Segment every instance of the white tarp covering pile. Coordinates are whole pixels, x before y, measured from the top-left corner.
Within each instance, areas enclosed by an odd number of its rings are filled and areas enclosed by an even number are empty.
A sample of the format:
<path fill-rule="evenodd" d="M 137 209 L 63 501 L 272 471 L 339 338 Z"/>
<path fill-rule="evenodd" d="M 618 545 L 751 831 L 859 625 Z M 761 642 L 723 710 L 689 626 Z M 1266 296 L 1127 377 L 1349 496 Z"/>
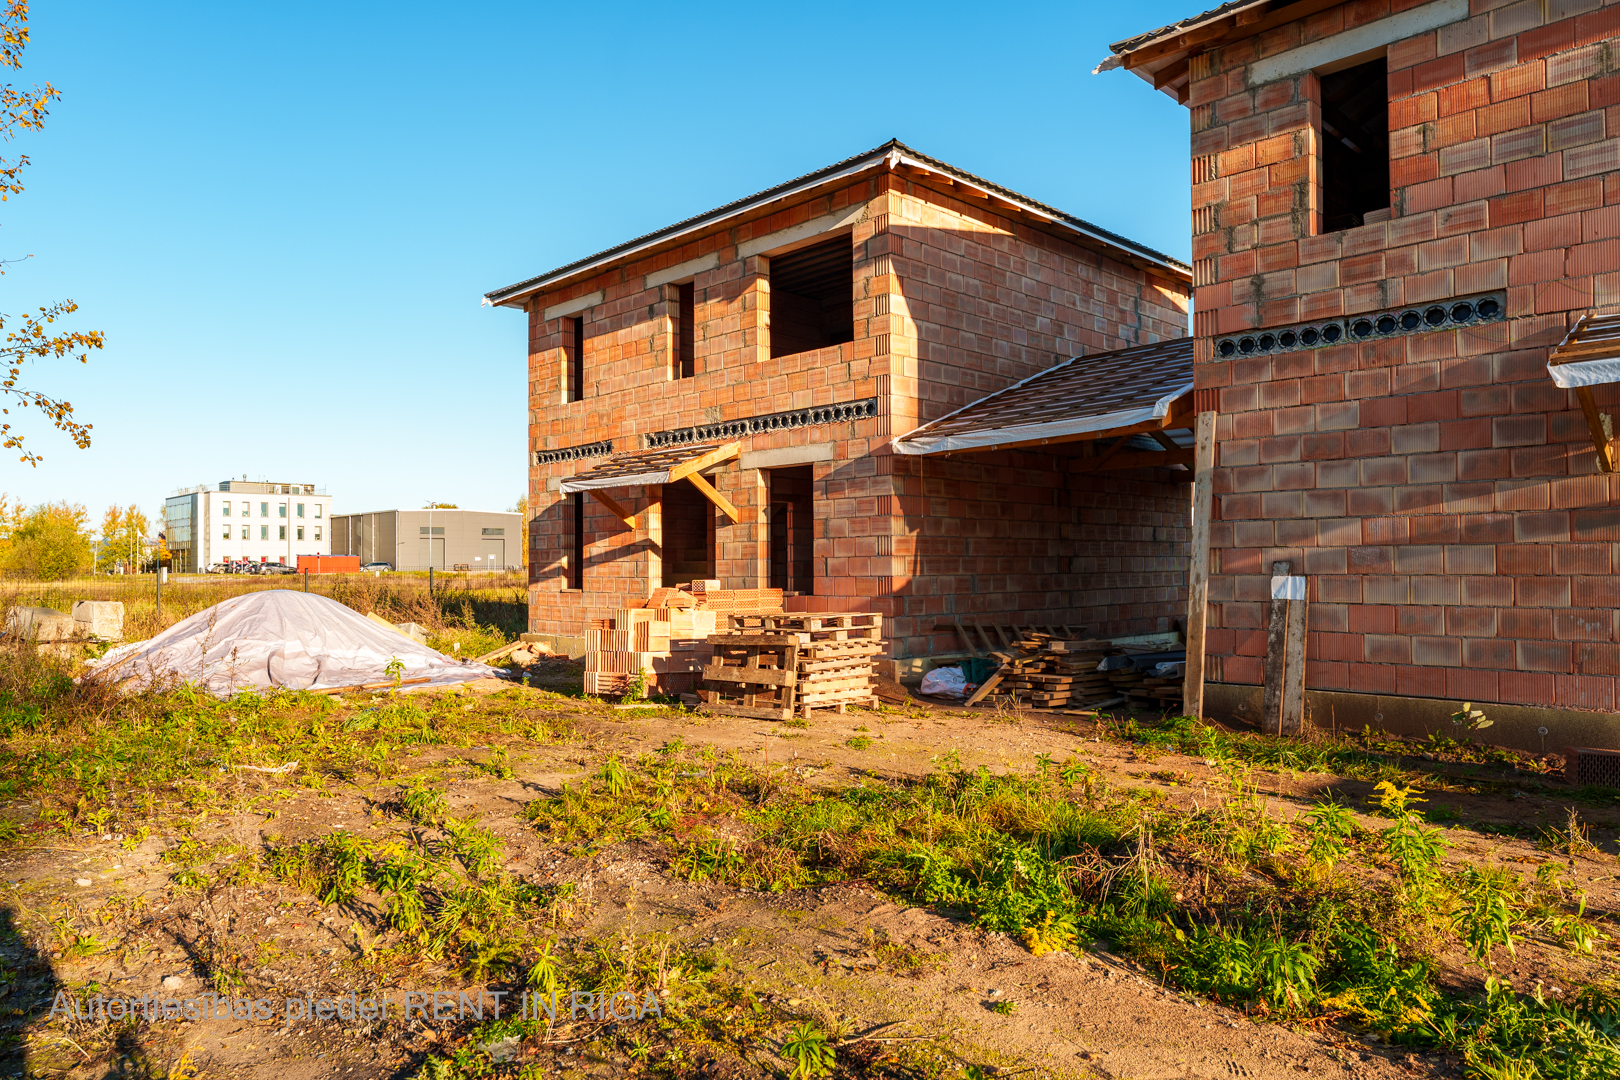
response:
<path fill-rule="evenodd" d="M 490 666 L 453 659 L 371 620 L 336 601 L 321 596 L 289 590 L 269 590 L 232 598 L 187 618 L 152 639 L 119 647 L 90 664 L 94 675 L 134 687 L 189 683 L 223 698 L 243 690 L 331 688 L 392 680 L 386 669 L 396 657 L 403 665 L 402 680 L 428 678 L 404 690 L 449 685 L 497 675 Z"/>

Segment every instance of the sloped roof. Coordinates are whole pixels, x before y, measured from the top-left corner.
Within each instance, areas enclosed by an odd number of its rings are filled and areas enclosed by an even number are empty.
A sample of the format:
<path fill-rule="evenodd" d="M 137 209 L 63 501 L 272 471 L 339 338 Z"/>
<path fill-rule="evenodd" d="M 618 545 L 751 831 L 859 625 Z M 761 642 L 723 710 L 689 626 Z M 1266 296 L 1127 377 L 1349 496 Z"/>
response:
<path fill-rule="evenodd" d="M 921 455 L 1021 444 L 1066 441 L 1168 418 L 1174 401 L 1193 390 L 1193 338 L 1181 338 L 1117 351 L 1073 358 L 985 397 L 893 440 L 893 449 L 899 453 Z"/>
<path fill-rule="evenodd" d="M 1163 37 L 1195 28 L 1204 23 L 1247 8 L 1265 5 L 1269 0 L 1231 0 L 1207 11 L 1121 41 L 1110 46 L 1110 52 L 1117 55 L 1130 52 Z"/>
<path fill-rule="evenodd" d="M 1092 241 L 1165 269 L 1178 276 L 1190 277 L 1190 268 L 1182 261 L 1089 222 L 916 151 L 895 139 L 881 146 L 701 214 L 679 221 L 531 278 L 484 294 L 485 305 L 510 304 L 522 296 L 587 271 L 597 271 L 615 260 L 641 254 L 649 248 L 815 186 L 879 167 L 906 164 L 937 172 L 957 182 L 991 193 L 1015 206 L 1028 209 Z"/>

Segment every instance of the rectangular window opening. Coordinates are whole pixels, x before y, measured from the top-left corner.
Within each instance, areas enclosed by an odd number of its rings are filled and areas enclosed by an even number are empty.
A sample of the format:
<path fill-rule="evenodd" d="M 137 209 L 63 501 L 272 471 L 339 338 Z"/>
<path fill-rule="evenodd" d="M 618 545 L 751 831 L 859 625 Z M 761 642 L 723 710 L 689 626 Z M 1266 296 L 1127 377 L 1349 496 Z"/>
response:
<path fill-rule="evenodd" d="M 770 257 L 769 281 L 771 354 L 773 358 L 825 348 L 854 340 L 853 293 L 853 247 L 850 235 L 841 235 L 830 240 L 789 253 Z"/>
<path fill-rule="evenodd" d="M 585 545 L 584 538 L 584 526 L 585 522 L 584 505 L 585 493 L 576 491 L 573 496 L 572 550 L 568 563 L 569 589 L 582 590 L 584 582 L 583 574 Z"/>
<path fill-rule="evenodd" d="M 285 525 L 277 527 L 279 528 L 278 540 L 285 540 L 287 535 Z"/>
<path fill-rule="evenodd" d="M 263 541 L 268 540 L 268 525 L 260 525 L 260 540 Z"/>
<path fill-rule="evenodd" d="M 662 486 L 662 541 L 663 587 L 669 587 L 699 579 L 715 578 L 715 546 L 714 505 L 690 483 L 682 481 Z"/>
<path fill-rule="evenodd" d="M 230 501 L 223 501 L 221 505 L 222 508 L 221 512 L 222 516 L 231 516 L 231 505 Z"/>
<path fill-rule="evenodd" d="M 814 595 L 813 466 L 806 466 L 768 470 L 770 587 L 801 595 Z"/>
<path fill-rule="evenodd" d="M 305 504 L 299 502 L 296 506 L 296 516 L 302 519 L 305 515 Z"/>
<path fill-rule="evenodd" d="M 584 316 L 570 318 L 567 383 L 567 402 L 583 401 L 584 371 Z"/>
<path fill-rule="evenodd" d="M 1390 178 L 1387 57 L 1379 58 L 1320 77 L 1322 129 L 1321 189 L 1323 230 L 1327 233 L 1358 227 L 1372 220 L 1381 220 L 1380 211 L 1388 212 L 1390 205 Z"/>
<path fill-rule="evenodd" d="M 300 541 L 304 540 L 304 527 L 297 527 L 295 539 Z"/>
<path fill-rule="evenodd" d="M 322 526 L 314 526 L 314 539 L 318 541 L 322 540 Z"/>
<path fill-rule="evenodd" d="M 695 376 L 695 283 L 690 282 L 677 286 L 679 295 L 678 306 L 675 378 L 689 378 Z"/>

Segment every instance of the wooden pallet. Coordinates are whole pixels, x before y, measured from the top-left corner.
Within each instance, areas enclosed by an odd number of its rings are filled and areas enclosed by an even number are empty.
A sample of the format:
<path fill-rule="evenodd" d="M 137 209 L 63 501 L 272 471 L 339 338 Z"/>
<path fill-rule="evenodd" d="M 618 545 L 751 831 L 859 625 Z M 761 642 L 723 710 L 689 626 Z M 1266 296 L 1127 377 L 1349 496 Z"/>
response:
<path fill-rule="evenodd" d="M 862 641 L 881 642 L 883 616 L 875 613 L 793 613 L 789 614 L 732 615 L 729 621 L 732 631 L 746 633 L 792 633 L 802 643 L 837 641 Z"/>
<path fill-rule="evenodd" d="M 783 635 L 736 634 L 712 638 L 713 658 L 702 672 L 705 687 L 698 693 L 706 708 L 712 712 L 759 719 L 788 720 L 793 714 L 798 674 L 796 670 L 798 642 Z"/>

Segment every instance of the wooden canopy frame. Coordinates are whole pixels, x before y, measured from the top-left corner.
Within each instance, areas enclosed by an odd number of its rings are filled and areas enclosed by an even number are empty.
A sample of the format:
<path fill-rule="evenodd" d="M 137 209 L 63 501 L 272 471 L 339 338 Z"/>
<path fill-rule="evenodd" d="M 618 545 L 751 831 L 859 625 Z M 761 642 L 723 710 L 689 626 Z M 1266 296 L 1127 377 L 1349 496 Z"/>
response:
<path fill-rule="evenodd" d="M 725 515 L 732 524 L 740 521 L 740 510 L 700 475 L 701 471 L 741 456 L 740 443 L 733 442 L 694 456 L 669 467 L 663 483 L 673 483 L 685 479 Z M 602 489 L 592 487 L 586 491 L 612 514 L 633 530 L 640 528 L 637 517 Z"/>

